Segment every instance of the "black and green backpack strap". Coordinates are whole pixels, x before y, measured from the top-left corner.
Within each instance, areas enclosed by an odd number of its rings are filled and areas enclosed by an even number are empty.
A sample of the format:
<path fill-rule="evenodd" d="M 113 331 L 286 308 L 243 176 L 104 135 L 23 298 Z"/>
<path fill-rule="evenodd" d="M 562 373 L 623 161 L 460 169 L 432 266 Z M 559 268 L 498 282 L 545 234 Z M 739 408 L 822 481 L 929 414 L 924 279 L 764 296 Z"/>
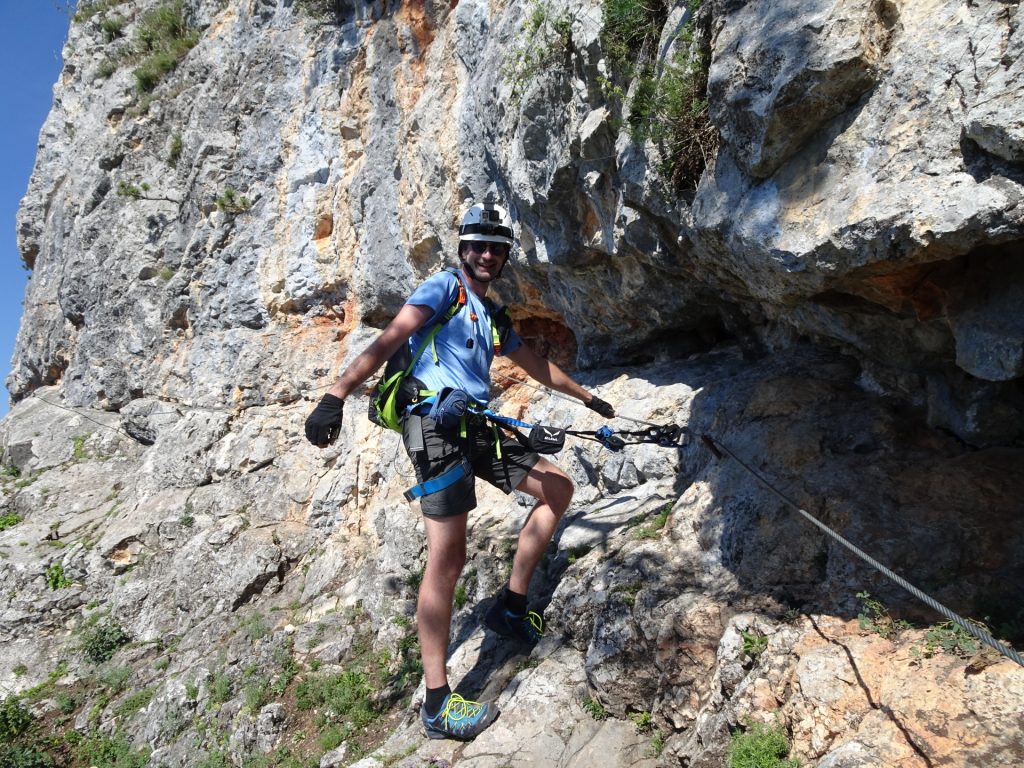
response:
<path fill-rule="evenodd" d="M 372 421 L 395 431 L 401 431 L 401 418 L 411 393 L 403 394 L 402 382 L 410 377 L 419 360 L 427 349 L 431 347 L 435 362 L 439 362 L 434 341 L 437 334 L 467 303 L 466 287 L 458 270 L 446 268 L 456 279 L 457 291 L 453 300 L 445 312 L 435 323 L 412 356 L 409 364 L 387 375 L 378 382 L 375 395 L 371 398 L 370 409 L 370 417 Z M 436 393 L 420 389 L 411 400 L 415 402 Z M 402 354 L 407 354 L 407 350 L 403 350 Z"/>
<path fill-rule="evenodd" d="M 458 289 L 455 298 L 446 311 L 439 319 L 425 340 L 425 344 L 429 343 L 431 348 L 434 362 L 438 364 L 439 360 L 434 342 L 435 337 L 441 328 L 451 320 L 467 303 L 467 296 L 465 284 L 459 271 L 450 267 L 443 270 L 453 275 L 456 279 Z M 411 370 L 419 356 L 418 352 L 409 370 Z"/>
<path fill-rule="evenodd" d="M 503 346 L 507 344 L 510 335 L 513 329 L 513 325 L 511 315 L 507 306 L 498 307 L 490 298 L 484 300 L 490 316 L 491 332 L 494 354 L 500 357 L 503 353 Z"/>

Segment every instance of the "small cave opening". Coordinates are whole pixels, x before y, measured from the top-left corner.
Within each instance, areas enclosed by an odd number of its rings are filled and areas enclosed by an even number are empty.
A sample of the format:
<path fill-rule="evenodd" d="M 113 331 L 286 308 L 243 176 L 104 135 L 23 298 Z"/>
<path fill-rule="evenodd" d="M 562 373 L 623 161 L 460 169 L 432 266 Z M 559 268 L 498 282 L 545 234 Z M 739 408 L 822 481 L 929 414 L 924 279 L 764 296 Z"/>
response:
<path fill-rule="evenodd" d="M 737 336 L 718 316 L 705 316 L 694 322 L 681 327 L 665 327 L 656 329 L 639 344 L 635 343 L 621 350 L 619 363 L 627 365 L 649 365 L 677 359 L 682 359 L 692 355 L 707 352 L 723 345 L 737 341 Z"/>
<path fill-rule="evenodd" d="M 532 317 L 515 318 L 515 325 L 520 336 L 527 345 L 541 356 L 554 363 L 564 370 L 573 371 L 576 367 L 578 344 L 575 334 L 560 319 Z"/>

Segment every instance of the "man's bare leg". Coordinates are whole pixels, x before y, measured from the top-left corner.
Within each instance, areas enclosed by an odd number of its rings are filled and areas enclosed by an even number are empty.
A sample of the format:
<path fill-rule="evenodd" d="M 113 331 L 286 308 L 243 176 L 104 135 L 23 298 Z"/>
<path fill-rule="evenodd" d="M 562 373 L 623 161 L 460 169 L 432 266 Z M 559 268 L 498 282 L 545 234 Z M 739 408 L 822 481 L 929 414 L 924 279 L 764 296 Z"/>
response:
<path fill-rule="evenodd" d="M 428 688 L 440 688 L 448 683 L 446 667 L 454 591 L 466 560 L 466 534 L 468 513 L 456 516 L 443 518 L 424 517 L 427 542 L 427 562 L 419 592 L 417 611 L 417 624 L 426 684 Z"/>
<path fill-rule="evenodd" d="M 560 520 L 570 503 L 573 492 L 573 482 L 564 472 L 551 462 L 542 457 L 516 489 L 538 499 L 520 533 L 508 589 L 522 595 L 527 595 L 530 581 L 554 534 Z"/>

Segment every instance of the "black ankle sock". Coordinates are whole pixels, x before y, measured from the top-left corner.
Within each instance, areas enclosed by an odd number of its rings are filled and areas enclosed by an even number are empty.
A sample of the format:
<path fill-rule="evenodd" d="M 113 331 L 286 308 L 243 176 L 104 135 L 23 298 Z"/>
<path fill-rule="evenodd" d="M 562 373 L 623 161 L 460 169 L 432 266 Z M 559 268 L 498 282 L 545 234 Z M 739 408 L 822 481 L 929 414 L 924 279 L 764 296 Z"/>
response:
<path fill-rule="evenodd" d="M 447 684 L 438 688 L 427 688 L 424 706 L 428 717 L 433 717 L 439 712 L 445 699 L 451 692 L 450 686 Z"/>
<path fill-rule="evenodd" d="M 504 604 L 507 610 L 511 613 L 517 615 L 525 615 L 527 610 L 527 595 L 516 593 L 506 588 Z"/>

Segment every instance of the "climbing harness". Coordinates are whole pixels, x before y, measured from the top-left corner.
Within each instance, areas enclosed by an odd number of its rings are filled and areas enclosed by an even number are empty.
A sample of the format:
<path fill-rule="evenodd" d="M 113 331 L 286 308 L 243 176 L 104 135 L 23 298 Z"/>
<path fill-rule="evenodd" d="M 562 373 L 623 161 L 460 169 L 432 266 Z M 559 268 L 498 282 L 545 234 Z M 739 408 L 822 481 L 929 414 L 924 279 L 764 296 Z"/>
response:
<path fill-rule="evenodd" d="M 985 630 L 955 613 L 864 552 L 831 528 L 800 507 L 720 441 L 707 434 L 703 434 L 701 439 L 715 457 L 721 460 L 726 454 L 783 502 L 786 506 L 795 511 L 832 539 L 837 542 L 899 586 L 958 626 L 977 640 L 1024 667 L 1024 658 L 1018 653 L 997 640 Z"/>
<path fill-rule="evenodd" d="M 459 464 L 439 476 L 413 486 L 404 493 L 405 499 L 410 502 L 445 489 L 471 473 L 468 459 L 464 458 Z"/>

